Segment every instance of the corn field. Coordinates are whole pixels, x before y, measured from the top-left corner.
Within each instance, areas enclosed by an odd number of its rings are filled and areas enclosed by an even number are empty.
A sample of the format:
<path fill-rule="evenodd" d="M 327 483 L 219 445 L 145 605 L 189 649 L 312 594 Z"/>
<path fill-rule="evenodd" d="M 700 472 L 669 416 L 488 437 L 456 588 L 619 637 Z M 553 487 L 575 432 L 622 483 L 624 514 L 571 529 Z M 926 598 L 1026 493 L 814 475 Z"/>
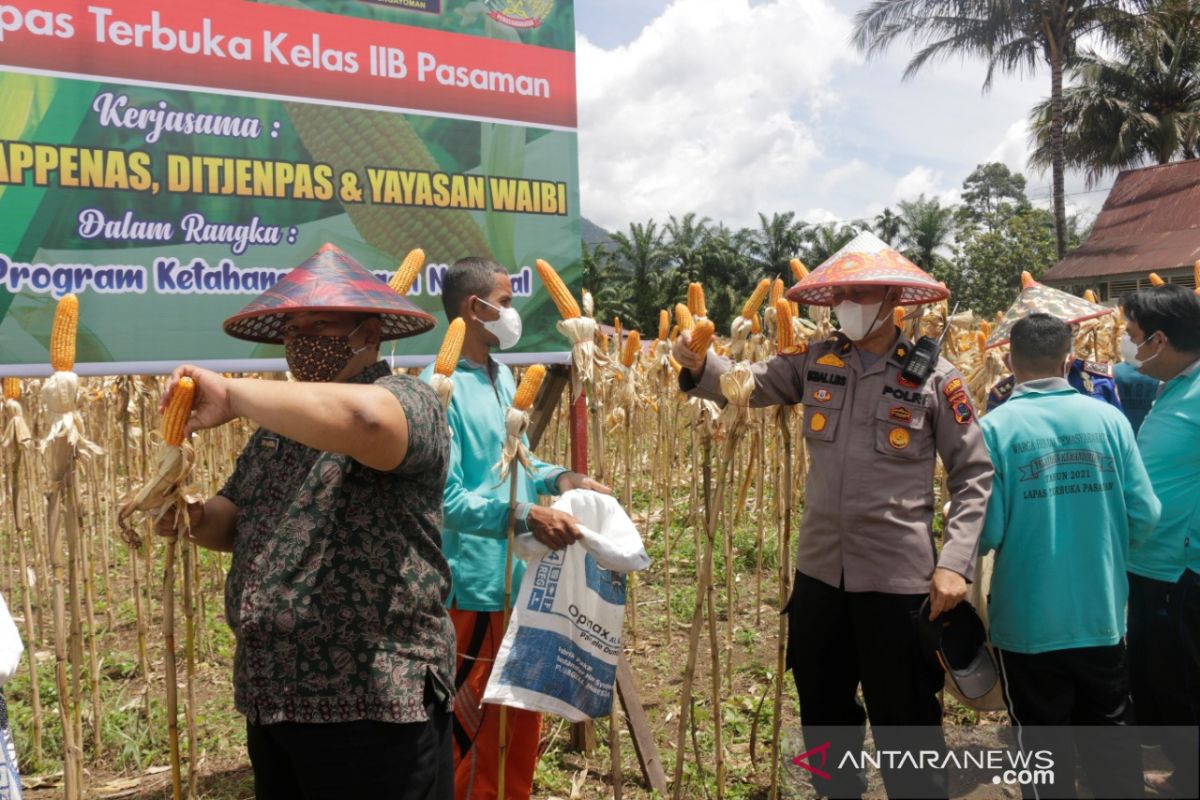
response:
<path fill-rule="evenodd" d="M 64 319 L 50 379 L 6 379 L 0 429 L 0 585 L 27 647 L 20 673 L 5 689 L 27 794 L 58 797 L 249 797 L 246 780 L 230 792 L 205 777 L 245 763 L 243 724 L 232 707 L 232 635 L 223 620 L 223 590 L 229 555 L 199 550 L 185 536 L 170 540 L 153 534 L 156 516 L 179 512 L 188 497 L 208 498 L 219 489 L 253 428 L 243 419 L 180 442 L 178 408 L 167 432 L 157 409 L 166 379 L 152 376 L 81 378 L 73 374 L 73 333 Z M 787 777 L 787 730 L 798 726 L 791 678 L 783 675 L 785 617 L 779 615 L 791 586 L 790 545 L 804 503 L 803 488 L 808 466 L 798 407 L 747 408 L 752 381 L 747 365 L 828 337 L 833 330 L 827 308 L 798 309 L 783 298 L 783 281 L 762 281 L 725 338 L 714 334 L 697 284 L 675 309 L 661 311 L 657 336 L 636 332 L 600 335 L 586 291 L 578 304 L 544 261 L 537 266 L 564 318 L 560 325 L 572 352 L 574 383 L 559 399 L 536 452 L 546 461 L 569 464 L 568 410 L 576 393 L 587 396 L 591 476 L 609 484 L 640 528 L 655 564 L 629 580 L 624 642 L 674 797 L 778 797 L 799 791 Z M 649 796 L 627 745 L 614 755 L 569 753 L 565 726 L 548 718 L 543 733 L 547 749 L 534 786 L 537 796 Z M 960 368 L 980 409 L 989 387 L 1006 374 L 1000 348 L 984 349 L 991 322 L 940 305 L 905 308 L 895 319 L 909 336 L 946 334 L 943 353 Z M 736 363 L 721 387 L 731 402 L 725 407 L 681 395 L 670 341 L 683 328 Z M 1113 360 L 1120 332 L 1119 314 L 1081 324 L 1076 354 L 1092 360 Z M 600 750 L 608 749 L 607 721 L 599 721 Z"/>

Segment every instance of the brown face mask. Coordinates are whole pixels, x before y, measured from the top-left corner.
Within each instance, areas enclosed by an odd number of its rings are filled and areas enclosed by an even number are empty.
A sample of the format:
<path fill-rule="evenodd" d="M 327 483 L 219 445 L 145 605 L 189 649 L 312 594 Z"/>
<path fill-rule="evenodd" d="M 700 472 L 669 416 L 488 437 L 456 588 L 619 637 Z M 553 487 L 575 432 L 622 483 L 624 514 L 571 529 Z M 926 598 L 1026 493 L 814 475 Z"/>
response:
<path fill-rule="evenodd" d="M 297 380 L 308 382 L 331 382 L 338 376 L 354 356 L 366 349 L 365 344 L 362 348 L 354 349 L 350 346 L 349 339 L 358 329 L 360 324 L 350 334 L 339 336 L 307 335 L 298 335 L 291 337 L 285 346 L 285 356 L 289 369 Z"/>

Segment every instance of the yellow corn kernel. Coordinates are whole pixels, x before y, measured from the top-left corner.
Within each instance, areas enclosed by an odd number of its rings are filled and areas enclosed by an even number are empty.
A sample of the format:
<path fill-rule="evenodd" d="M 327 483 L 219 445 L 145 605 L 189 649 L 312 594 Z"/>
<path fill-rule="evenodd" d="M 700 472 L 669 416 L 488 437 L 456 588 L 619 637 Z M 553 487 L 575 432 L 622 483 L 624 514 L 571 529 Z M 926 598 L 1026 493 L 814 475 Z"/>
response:
<path fill-rule="evenodd" d="M 537 259 L 535 264 L 540 276 L 559 312 L 563 319 L 572 319 L 581 317 L 581 312 L 578 304 L 561 278 L 552 266 L 543 259 Z"/>
<path fill-rule="evenodd" d="M 631 330 L 627 336 L 622 354 L 622 362 L 625 367 L 632 368 L 640 351 L 640 333 L 636 330 Z"/>
<path fill-rule="evenodd" d="M 546 368 L 540 364 L 533 364 L 525 370 L 513 400 L 513 407 L 519 410 L 529 410 L 533 405 L 546 374 Z"/>
<path fill-rule="evenodd" d="M 435 364 L 435 372 L 447 377 L 451 376 L 455 370 L 460 356 L 465 336 L 465 320 L 459 316 L 450 323 L 439 350 Z"/>
<path fill-rule="evenodd" d="M 408 253 L 390 280 L 389 285 L 398 295 L 405 296 L 411 288 L 425 262 L 425 251 L 420 248 L 415 248 Z"/>
<path fill-rule="evenodd" d="M 1095 304 L 1099 302 L 1099 301 L 1095 293 L 1092 289 L 1086 289 L 1082 297 L 1088 302 Z"/>
<path fill-rule="evenodd" d="M 808 269 L 799 258 L 792 258 L 790 261 L 790 268 L 793 275 L 797 282 L 804 280 L 810 274 Z"/>
<path fill-rule="evenodd" d="M 175 387 L 163 415 L 162 430 L 164 441 L 169 445 L 178 447 L 183 441 L 185 427 L 191 412 L 195 389 L 193 378 L 185 376 L 181 378 Z"/>
<path fill-rule="evenodd" d="M 56 308 L 50 342 L 51 363 L 53 370 L 67 372 L 74 368 L 79 307 L 78 298 L 73 294 L 66 294 L 59 300 Z"/>
<path fill-rule="evenodd" d="M 669 334 L 670 328 L 670 313 L 665 309 L 661 309 L 659 315 L 658 339 L 665 340 Z"/>
<path fill-rule="evenodd" d="M 1155 272 L 1151 272 L 1149 275 L 1149 281 L 1151 285 L 1156 287 L 1164 285 L 1165 281 Z"/>
<path fill-rule="evenodd" d="M 985 338 L 990 338 L 993 327 L 991 323 L 985 319 L 980 322 L 980 331 L 984 334 Z"/>
<path fill-rule="evenodd" d="M 613 326 L 615 334 L 617 338 L 618 344 L 620 341 L 622 330 L 622 325 L 619 316 L 614 316 L 613 322 Z"/>
<path fill-rule="evenodd" d="M 751 334 L 761 334 L 762 328 L 761 320 L 757 312 L 751 319 Z"/>
<path fill-rule="evenodd" d="M 7 400 L 19 400 L 21 396 L 21 390 L 19 378 L 10 376 L 3 379 L 3 397 Z"/>
<path fill-rule="evenodd" d="M 704 290 L 702 285 L 697 282 L 689 283 L 687 306 L 693 317 L 706 317 L 707 313 Z"/>
<path fill-rule="evenodd" d="M 688 306 L 680 303 L 675 306 L 675 317 L 680 330 L 692 330 L 695 326 L 695 322 L 692 314 Z"/>
<path fill-rule="evenodd" d="M 776 335 L 778 352 L 785 353 L 796 346 L 791 303 L 783 298 L 775 300 L 776 316 Z"/>
<path fill-rule="evenodd" d="M 799 318 L 800 314 L 799 304 L 794 301 L 789 301 L 791 308 L 792 314 L 794 318 Z"/>
<path fill-rule="evenodd" d="M 776 307 L 777 301 L 784 296 L 785 289 L 785 285 L 782 279 L 777 277 L 774 280 L 768 302 L 770 307 Z"/>
<path fill-rule="evenodd" d="M 742 310 L 742 316 L 746 319 L 751 319 L 756 316 L 759 309 L 762 305 L 771 289 L 771 280 L 765 278 L 760 280 L 752 294 L 745 304 Z"/>
<path fill-rule="evenodd" d="M 691 337 L 689 346 L 692 351 L 696 353 L 701 354 L 706 352 L 712 340 L 715 330 L 713 323 L 706 319 L 697 323 L 691 332 Z"/>
<path fill-rule="evenodd" d="M 1037 284 L 1029 271 L 1022 271 L 1021 276 L 1021 285 L 1022 289 L 1028 288 Z"/>
<path fill-rule="evenodd" d="M 983 330 L 976 331 L 976 342 L 978 353 L 982 358 L 985 355 L 987 347 L 986 345 L 988 336 Z"/>

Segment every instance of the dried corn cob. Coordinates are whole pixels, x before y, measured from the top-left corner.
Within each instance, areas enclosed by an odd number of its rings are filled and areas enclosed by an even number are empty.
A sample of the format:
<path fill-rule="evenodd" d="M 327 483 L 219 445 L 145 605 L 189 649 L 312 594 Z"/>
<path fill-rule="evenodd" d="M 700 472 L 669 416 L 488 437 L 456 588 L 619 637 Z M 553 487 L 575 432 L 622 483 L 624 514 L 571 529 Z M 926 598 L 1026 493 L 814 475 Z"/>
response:
<path fill-rule="evenodd" d="M 681 303 L 676 305 L 675 310 L 675 317 L 680 330 L 692 330 L 695 326 L 695 322 L 692 314 L 688 306 Z"/>
<path fill-rule="evenodd" d="M 561 278 L 553 267 L 543 259 L 537 259 L 535 263 L 538 272 L 551 297 L 563 319 L 572 319 L 581 317 L 581 312 L 578 304 Z"/>
<path fill-rule="evenodd" d="M 988 335 L 982 330 L 976 331 L 976 345 L 978 354 L 981 358 L 985 357 L 987 346 L 987 341 Z"/>
<path fill-rule="evenodd" d="M 1200 291 L 1200 260 L 1197 260 L 1194 264 L 1194 282 L 1198 291 Z"/>
<path fill-rule="evenodd" d="M 453 374 L 460 356 L 465 336 L 465 320 L 459 316 L 450 323 L 438 353 L 435 365 L 435 373 L 448 377 Z"/>
<path fill-rule="evenodd" d="M 1086 301 L 1094 304 L 1099 302 L 1099 301 L 1094 291 L 1090 289 L 1084 291 L 1083 297 Z"/>
<path fill-rule="evenodd" d="M 780 298 L 775 301 L 777 319 L 776 326 L 777 349 L 779 353 L 786 354 L 795 347 L 795 335 L 791 305 L 786 299 Z"/>
<path fill-rule="evenodd" d="M 774 279 L 768 302 L 770 308 L 775 308 L 778 300 L 783 297 L 786 287 L 782 279 L 778 277 Z"/>
<path fill-rule="evenodd" d="M 616 337 L 619 344 L 621 338 L 622 330 L 622 325 L 619 316 L 614 316 L 613 321 L 613 326 Z"/>
<path fill-rule="evenodd" d="M 712 340 L 715 330 L 713 323 L 708 320 L 703 320 L 698 322 L 692 331 L 689 346 L 692 351 L 696 353 L 701 354 L 706 352 Z"/>
<path fill-rule="evenodd" d="M 5 377 L 3 380 L 3 397 L 7 400 L 19 400 L 21 396 L 21 389 L 19 379 L 15 377 Z"/>
<path fill-rule="evenodd" d="M 789 265 L 792 273 L 797 282 L 804 280 L 809 275 L 809 271 L 807 268 L 799 258 L 792 258 Z"/>
<path fill-rule="evenodd" d="M 665 309 L 661 309 L 659 315 L 658 340 L 666 340 L 670 330 L 670 313 Z"/>
<path fill-rule="evenodd" d="M 525 370 L 513 401 L 513 408 L 523 411 L 531 409 L 546 374 L 546 368 L 540 364 L 533 364 Z"/>
<path fill-rule="evenodd" d="M 415 248 L 408 253 L 392 277 L 389 281 L 389 287 L 399 295 L 405 296 L 411 288 L 425 262 L 425 252 L 420 248 Z"/>
<path fill-rule="evenodd" d="M 1156 287 L 1164 285 L 1165 281 L 1155 272 L 1151 272 L 1149 275 L 1149 281 L 1151 285 Z"/>
<path fill-rule="evenodd" d="M 759 309 L 762 305 L 771 289 L 771 280 L 763 278 L 757 285 L 754 291 L 743 307 L 742 312 L 743 319 L 751 319 L 756 316 Z"/>
<path fill-rule="evenodd" d="M 893 324 L 899 328 L 904 328 L 906 312 L 902 307 L 896 307 L 893 312 Z"/>
<path fill-rule="evenodd" d="M 177 447 L 183 443 L 185 426 L 190 416 L 194 397 L 195 385 L 191 377 L 184 376 L 180 379 L 173 392 L 163 415 L 162 432 L 165 443 L 171 446 Z"/>
<path fill-rule="evenodd" d="M 78 298 L 73 294 L 66 294 L 59 300 L 56 308 L 50 342 L 50 359 L 53 370 L 57 372 L 71 372 L 74 366 L 79 308 Z"/>
<path fill-rule="evenodd" d="M 688 297 L 687 306 L 694 317 L 707 317 L 704 288 L 699 282 L 691 282 L 688 288 Z"/>
<path fill-rule="evenodd" d="M 640 351 L 640 333 L 636 330 L 631 330 L 627 336 L 622 354 L 622 362 L 625 367 L 632 368 Z"/>
<path fill-rule="evenodd" d="M 1021 276 L 1021 285 L 1022 289 L 1028 288 L 1037 284 L 1029 271 L 1022 271 Z"/>
<path fill-rule="evenodd" d="M 761 317 L 756 313 L 751 319 L 751 333 L 755 335 L 762 333 Z"/>
<path fill-rule="evenodd" d="M 980 329 L 986 338 L 990 338 L 993 327 L 991 323 L 985 319 L 980 322 Z"/>
<path fill-rule="evenodd" d="M 337 174 L 350 170 L 360 175 L 364 164 L 403 164 L 406 168 L 436 172 L 441 168 L 402 114 L 373 114 L 352 127 L 342 124 L 335 109 L 304 103 L 285 103 L 285 108 L 301 140 L 315 161 L 329 164 Z M 429 262 L 450 263 L 465 254 L 486 257 L 493 256 L 490 245 L 480 226 L 467 210 L 408 207 L 400 209 L 393 206 L 366 202 L 346 204 L 346 210 L 354 226 L 368 243 L 399 261 L 415 241 L 423 242 Z"/>

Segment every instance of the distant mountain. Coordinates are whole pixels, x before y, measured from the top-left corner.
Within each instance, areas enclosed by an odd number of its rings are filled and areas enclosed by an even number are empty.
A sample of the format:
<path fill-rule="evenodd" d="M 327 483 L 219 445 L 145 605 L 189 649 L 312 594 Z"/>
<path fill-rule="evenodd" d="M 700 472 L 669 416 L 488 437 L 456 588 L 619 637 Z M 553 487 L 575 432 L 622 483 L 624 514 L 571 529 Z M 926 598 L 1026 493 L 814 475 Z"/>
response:
<path fill-rule="evenodd" d="M 584 244 L 590 249 L 599 245 L 603 245 L 609 248 L 613 248 L 613 241 L 610 233 L 586 218 L 581 217 L 581 237 Z"/>

